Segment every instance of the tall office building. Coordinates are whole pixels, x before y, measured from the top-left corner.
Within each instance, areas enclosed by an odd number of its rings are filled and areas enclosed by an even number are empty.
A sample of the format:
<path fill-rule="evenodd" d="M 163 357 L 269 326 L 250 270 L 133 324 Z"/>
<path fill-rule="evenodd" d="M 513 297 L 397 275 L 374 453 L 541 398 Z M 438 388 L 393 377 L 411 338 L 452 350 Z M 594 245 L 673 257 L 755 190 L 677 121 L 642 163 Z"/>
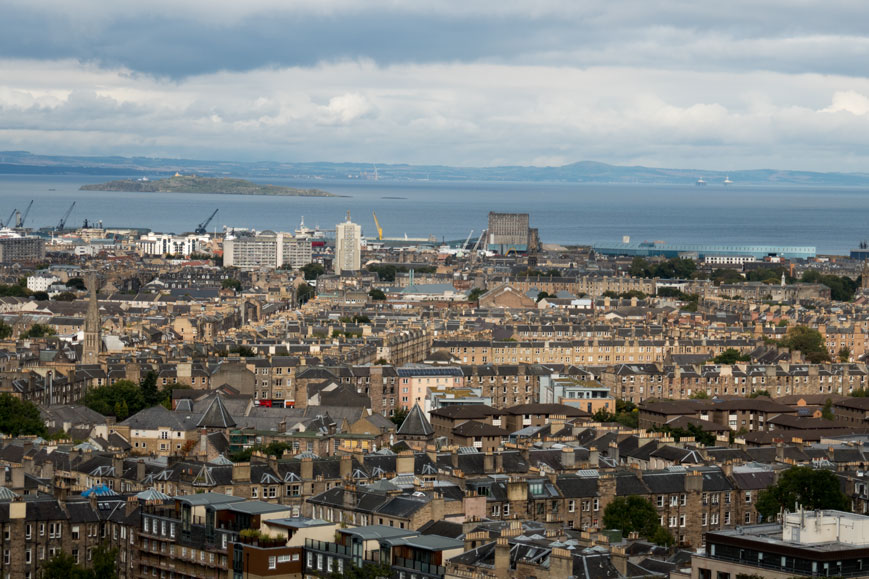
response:
<path fill-rule="evenodd" d="M 347 211 L 347 221 L 336 225 L 336 237 L 334 267 L 335 274 L 340 274 L 344 271 L 356 271 L 361 269 L 361 241 L 362 237 L 361 226 L 350 221 L 350 212 Z"/>

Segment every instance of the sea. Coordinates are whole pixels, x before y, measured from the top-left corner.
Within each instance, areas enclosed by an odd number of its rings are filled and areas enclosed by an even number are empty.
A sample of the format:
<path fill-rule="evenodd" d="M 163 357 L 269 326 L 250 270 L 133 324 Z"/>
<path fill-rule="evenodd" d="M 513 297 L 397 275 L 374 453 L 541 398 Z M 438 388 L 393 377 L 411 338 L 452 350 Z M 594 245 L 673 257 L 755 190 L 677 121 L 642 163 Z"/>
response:
<path fill-rule="evenodd" d="M 529 212 L 531 226 L 538 228 L 543 243 L 579 245 L 619 241 L 626 235 L 633 241 L 665 241 L 671 243 L 746 244 L 815 246 L 819 254 L 846 254 L 869 236 L 869 192 L 868 188 L 731 185 L 649 185 L 510 182 L 396 181 L 254 179 L 261 183 L 326 190 L 341 197 L 291 197 L 164 193 L 131 193 L 79 191 L 81 184 L 107 182 L 118 176 L 0 175 L 0 222 L 16 208 L 23 211 L 31 200 L 35 201 L 25 224 L 34 228 L 55 226 L 74 200 L 76 204 L 66 226 L 80 226 L 85 219 L 111 227 L 138 227 L 160 232 L 188 232 L 218 209 L 208 231 L 221 231 L 225 228 L 247 228 L 292 231 L 303 221 L 308 226 L 329 230 L 346 218 L 347 211 L 368 237 L 376 234 L 372 213 L 376 213 L 385 237 L 435 237 L 439 240 L 453 240 L 476 239 L 486 226 L 488 212 Z"/>

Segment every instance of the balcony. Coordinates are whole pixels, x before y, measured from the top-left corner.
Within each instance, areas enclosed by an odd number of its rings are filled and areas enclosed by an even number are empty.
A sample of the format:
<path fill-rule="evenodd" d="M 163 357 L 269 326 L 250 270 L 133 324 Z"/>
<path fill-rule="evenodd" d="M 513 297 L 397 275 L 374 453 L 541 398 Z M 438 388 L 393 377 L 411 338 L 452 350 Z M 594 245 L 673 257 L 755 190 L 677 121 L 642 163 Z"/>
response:
<path fill-rule="evenodd" d="M 393 569 L 398 571 L 405 570 L 412 572 L 416 572 L 437 577 L 443 577 L 445 574 L 445 567 L 412 560 L 399 557 L 394 557 L 392 565 Z"/>

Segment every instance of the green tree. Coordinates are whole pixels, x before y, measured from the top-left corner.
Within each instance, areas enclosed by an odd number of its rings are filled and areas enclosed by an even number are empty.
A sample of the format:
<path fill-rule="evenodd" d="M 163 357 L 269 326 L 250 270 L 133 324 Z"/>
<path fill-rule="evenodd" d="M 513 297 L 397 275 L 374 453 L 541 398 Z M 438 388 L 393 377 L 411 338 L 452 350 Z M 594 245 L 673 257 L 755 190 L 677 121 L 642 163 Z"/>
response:
<path fill-rule="evenodd" d="M 321 264 L 312 262 L 312 263 L 307 264 L 301 268 L 303 275 L 305 280 L 315 280 L 321 275 L 325 274 L 325 267 Z"/>
<path fill-rule="evenodd" d="M 374 301 L 386 301 L 386 294 L 381 290 L 377 288 L 372 288 L 368 294 L 370 298 Z"/>
<path fill-rule="evenodd" d="M 659 517 L 654 505 L 644 497 L 634 495 L 627 497 L 617 497 L 606 506 L 603 517 L 603 526 L 608 529 L 619 529 L 622 533 L 623 537 L 627 537 L 631 533 L 636 532 L 642 537 L 649 540 L 653 540 L 659 544 L 666 544 L 667 540 L 659 533 L 661 529 Z"/>
<path fill-rule="evenodd" d="M 409 411 L 403 408 L 398 408 L 400 409 L 396 409 L 390 419 L 396 426 L 401 426 L 401 425 L 409 414 Z"/>
<path fill-rule="evenodd" d="M 484 288 L 477 288 L 472 288 L 468 295 L 468 301 L 478 301 L 479 299 L 486 291 Z"/>
<path fill-rule="evenodd" d="M 389 264 L 372 264 L 367 267 L 368 271 L 376 273 L 381 281 L 390 282 L 394 282 L 398 271 L 400 271 L 396 266 Z"/>
<path fill-rule="evenodd" d="M 56 335 L 56 331 L 48 325 L 35 323 L 28 330 L 21 335 L 21 339 L 40 338 Z"/>
<path fill-rule="evenodd" d="M 73 301 L 78 298 L 74 293 L 67 291 L 56 294 L 52 299 L 55 301 L 65 302 L 69 302 Z"/>
<path fill-rule="evenodd" d="M 1 393 L 0 398 L 0 432 L 13 437 L 25 435 L 45 435 L 45 426 L 38 409 L 33 403 L 18 398 L 8 393 Z"/>
<path fill-rule="evenodd" d="M 11 337 L 13 333 L 13 327 L 1 321 L 0 322 L 0 339 L 7 339 Z"/>
<path fill-rule="evenodd" d="M 729 348 L 724 351 L 713 358 L 713 363 L 720 364 L 731 365 L 740 362 L 749 362 L 751 359 L 749 354 L 742 354 L 737 350 L 733 348 Z"/>
<path fill-rule="evenodd" d="M 838 352 L 837 355 L 839 362 L 845 363 L 850 360 L 851 352 L 847 346 L 843 346 Z"/>
<path fill-rule="evenodd" d="M 140 386 L 145 407 L 150 407 L 159 404 L 163 397 L 158 390 L 157 384 L 158 374 L 152 370 L 147 372 L 141 381 Z"/>
<path fill-rule="evenodd" d="M 310 284 L 304 283 L 299 286 L 296 292 L 297 300 L 300 305 L 304 304 L 315 296 L 315 290 Z"/>
<path fill-rule="evenodd" d="M 231 289 L 237 292 L 242 289 L 242 285 L 240 281 L 232 278 L 228 278 L 221 281 L 221 287 L 224 289 Z"/>
<path fill-rule="evenodd" d="M 114 408 L 114 414 L 117 420 L 120 421 L 125 420 L 129 415 L 129 410 L 127 404 L 125 400 L 121 400 L 116 402 Z"/>
<path fill-rule="evenodd" d="M 544 291 L 540 291 L 537 296 L 535 301 L 539 303 L 542 300 L 546 298 L 555 297 L 553 296 L 552 296 L 548 293 Z"/>
<path fill-rule="evenodd" d="M 32 294 L 32 298 L 37 301 L 46 301 L 50 299 L 50 297 L 48 293 L 44 291 L 37 291 Z"/>
<path fill-rule="evenodd" d="M 66 286 L 71 289 L 78 291 L 86 291 L 87 289 L 86 285 L 83 279 L 79 277 L 70 278 L 66 283 Z"/>
<path fill-rule="evenodd" d="M 607 290 L 602 293 L 602 297 L 606 298 L 617 299 L 620 295 L 616 292 L 611 290 Z"/>
<path fill-rule="evenodd" d="M 841 276 L 822 274 L 813 270 L 804 272 L 801 281 L 808 283 L 815 283 L 824 285 L 831 289 L 831 299 L 838 301 L 851 301 L 859 285 L 858 281 L 846 276 Z"/>
<path fill-rule="evenodd" d="M 830 357 L 825 345 L 824 337 L 818 330 L 804 326 L 795 326 L 789 330 L 785 337 L 780 344 L 792 350 L 799 351 L 803 353 L 807 361 L 814 364 L 830 361 Z"/>
<path fill-rule="evenodd" d="M 93 577 L 93 573 L 78 566 L 71 555 L 61 551 L 59 553 L 44 563 L 41 567 L 41 572 L 39 576 L 42 579 L 89 579 Z"/>
<path fill-rule="evenodd" d="M 832 409 L 832 400 L 829 398 L 827 398 L 823 407 L 822 408 L 822 418 L 826 419 L 831 421 L 835 419 L 835 416 Z"/>
<path fill-rule="evenodd" d="M 115 415 L 116 408 L 121 410 L 120 402 L 125 402 L 129 416 L 137 413 L 145 407 L 145 401 L 139 385 L 127 380 L 120 380 L 113 384 L 91 389 L 82 400 L 83 404 L 95 411 L 106 416 Z"/>
<path fill-rule="evenodd" d="M 698 390 L 694 392 L 688 397 L 691 399 L 709 399 L 710 397 L 708 393 L 704 390 Z"/>
<path fill-rule="evenodd" d="M 764 396 L 771 399 L 771 395 L 768 390 L 762 389 L 763 390 L 759 390 L 752 392 L 749 396 L 749 398 L 752 399 L 762 396 Z"/>
<path fill-rule="evenodd" d="M 715 269 L 710 276 L 710 278 L 716 286 L 723 284 L 733 284 L 745 281 L 742 275 L 738 272 L 732 269 Z"/>
<path fill-rule="evenodd" d="M 793 510 L 795 503 L 809 510 L 822 509 L 832 509 L 850 512 L 850 498 L 841 491 L 839 478 L 832 471 L 824 470 L 818 470 L 808 467 L 797 466 L 789 469 L 783 473 L 776 484 L 760 492 L 756 505 L 757 511 L 767 520 L 773 520 L 781 509 Z"/>

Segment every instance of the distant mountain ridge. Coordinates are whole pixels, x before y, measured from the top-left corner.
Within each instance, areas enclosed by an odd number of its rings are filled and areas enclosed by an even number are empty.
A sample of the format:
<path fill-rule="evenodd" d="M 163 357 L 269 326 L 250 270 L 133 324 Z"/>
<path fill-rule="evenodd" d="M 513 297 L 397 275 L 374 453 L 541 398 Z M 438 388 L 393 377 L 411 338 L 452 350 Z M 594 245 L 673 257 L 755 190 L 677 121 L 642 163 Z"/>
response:
<path fill-rule="evenodd" d="M 694 184 L 701 178 L 710 186 L 722 186 L 728 177 L 735 185 L 753 185 L 869 186 L 869 173 L 829 173 L 767 169 L 722 171 L 699 169 L 679 169 L 613 165 L 590 161 L 583 161 L 556 167 L 512 166 L 482 167 L 457 167 L 431 165 L 311 162 L 244 162 L 113 156 L 103 157 L 37 155 L 24 151 L 0 151 L 0 174 L 78 174 L 164 177 L 180 172 L 210 177 L 225 177 L 353 180 L 358 179 L 393 181 L 505 181 L 662 184 Z"/>

